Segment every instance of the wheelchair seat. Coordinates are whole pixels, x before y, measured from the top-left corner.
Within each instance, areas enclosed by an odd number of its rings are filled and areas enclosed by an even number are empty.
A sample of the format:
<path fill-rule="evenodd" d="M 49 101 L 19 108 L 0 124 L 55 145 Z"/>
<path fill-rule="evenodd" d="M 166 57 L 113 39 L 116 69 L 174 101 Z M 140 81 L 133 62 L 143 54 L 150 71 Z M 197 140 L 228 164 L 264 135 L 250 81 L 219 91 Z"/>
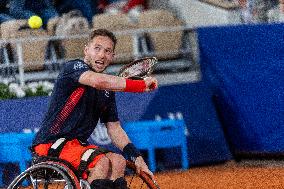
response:
<path fill-rule="evenodd" d="M 82 179 L 82 175 L 79 175 L 78 172 L 72 164 L 67 161 L 56 157 L 46 156 L 40 156 L 35 153 L 33 153 L 32 158 L 32 165 L 34 165 L 44 162 L 58 162 L 63 164 L 69 168 L 69 169 L 73 171 L 77 178 Z"/>

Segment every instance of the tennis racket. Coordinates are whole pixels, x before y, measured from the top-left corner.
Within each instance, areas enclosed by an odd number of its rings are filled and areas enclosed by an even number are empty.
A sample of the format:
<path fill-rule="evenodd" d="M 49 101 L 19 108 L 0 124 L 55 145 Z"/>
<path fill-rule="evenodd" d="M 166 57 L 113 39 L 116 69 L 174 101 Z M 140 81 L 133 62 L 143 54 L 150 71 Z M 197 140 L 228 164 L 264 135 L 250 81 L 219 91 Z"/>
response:
<path fill-rule="evenodd" d="M 135 79 L 140 80 L 148 76 L 153 72 L 154 68 L 158 61 L 156 57 L 146 57 L 134 61 L 126 65 L 121 68 L 118 74 L 118 76 L 123 77 L 130 79 Z"/>

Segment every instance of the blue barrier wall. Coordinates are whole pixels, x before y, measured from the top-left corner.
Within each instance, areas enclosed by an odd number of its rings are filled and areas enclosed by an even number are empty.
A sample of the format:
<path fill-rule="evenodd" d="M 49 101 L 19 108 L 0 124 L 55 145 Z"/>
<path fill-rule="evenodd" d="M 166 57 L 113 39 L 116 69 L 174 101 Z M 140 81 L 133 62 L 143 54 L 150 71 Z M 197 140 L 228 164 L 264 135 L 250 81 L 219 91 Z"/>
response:
<path fill-rule="evenodd" d="M 48 97 L 32 97 L 30 98 L 26 98 L 10 100 L 0 100 L 0 133 L 9 132 L 23 132 L 24 129 L 31 129 L 32 132 L 36 128 L 38 128 L 43 118 L 44 113 L 47 111 Z"/>
<path fill-rule="evenodd" d="M 186 84 L 160 87 L 156 92 L 140 94 L 124 93 L 117 93 L 117 102 L 119 114 L 122 124 L 128 121 L 147 120 L 153 120 L 158 115 L 163 118 L 168 118 L 169 113 L 175 116 L 179 115 L 183 115 L 188 129 L 188 138 L 189 160 L 191 166 L 201 164 L 219 162 L 231 159 L 231 155 L 229 151 L 219 122 L 211 98 L 212 94 L 208 88 L 204 83 L 197 83 L 193 84 Z M 0 112 L 1 116 L 0 125 L 0 132 L 22 132 L 24 128 L 34 130 L 38 127 L 48 104 L 48 97 L 33 98 L 18 100 L 8 100 L 0 101 Z M 177 158 L 172 154 L 166 158 L 174 163 Z M 179 151 L 175 155 L 180 156 Z"/>
<path fill-rule="evenodd" d="M 216 106 L 232 147 L 237 152 L 276 153 L 284 153 L 284 84 L 284 24 L 275 24 L 273 25 L 262 25 L 222 27 L 202 28 L 198 29 L 198 37 L 200 49 L 200 59 L 203 77 L 206 83 L 210 84 L 214 93 Z"/>

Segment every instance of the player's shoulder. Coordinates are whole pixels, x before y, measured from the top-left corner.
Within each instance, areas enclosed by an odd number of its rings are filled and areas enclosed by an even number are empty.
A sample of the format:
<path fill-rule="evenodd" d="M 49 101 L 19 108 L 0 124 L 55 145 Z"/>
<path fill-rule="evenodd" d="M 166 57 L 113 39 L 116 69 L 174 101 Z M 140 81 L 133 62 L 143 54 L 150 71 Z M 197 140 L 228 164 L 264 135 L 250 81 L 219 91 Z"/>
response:
<path fill-rule="evenodd" d="M 75 71 L 78 70 L 83 69 L 87 69 L 90 67 L 82 60 L 78 59 L 74 59 L 74 60 L 67 61 L 64 65 L 64 69 L 71 69 Z"/>
<path fill-rule="evenodd" d="M 78 73 L 76 72 L 80 73 L 86 71 L 90 69 L 88 65 L 83 61 L 79 59 L 74 59 L 76 60 L 72 60 L 65 62 L 61 70 L 61 75 L 64 75 L 74 73 Z"/>

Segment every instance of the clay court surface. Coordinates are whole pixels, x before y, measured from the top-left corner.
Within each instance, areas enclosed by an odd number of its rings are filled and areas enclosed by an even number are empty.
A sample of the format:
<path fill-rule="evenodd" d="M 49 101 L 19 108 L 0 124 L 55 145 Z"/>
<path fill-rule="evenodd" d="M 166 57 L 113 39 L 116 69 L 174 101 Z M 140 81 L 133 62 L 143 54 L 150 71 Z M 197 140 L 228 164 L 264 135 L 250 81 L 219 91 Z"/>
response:
<path fill-rule="evenodd" d="M 156 174 L 156 178 L 161 188 L 162 189 L 241 189 L 245 188 L 266 189 L 284 189 L 284 166 L 280 164 L 276 165 L 272 165 L 268 163 L 248 164 L 243 164 L 230 162 L 223 164 L 217 165 L 192 168 L 187 171 L 183 171 L 167 172 Z"/>
<path fill-rule="evenodd" d="M 267 162 L 249 163 L 243 163 L 227 162 L 227 163 L 215 165 L 198 167 L 193 167 L 186 171 L 181 171 L 179 170 L 156 173 L 155 175 L 156 179 L 159 184 L 161 189 L 284 189 L 284 163 L 271 163 Z M 141 187 L 145 189 L 145 186 Z"/>

